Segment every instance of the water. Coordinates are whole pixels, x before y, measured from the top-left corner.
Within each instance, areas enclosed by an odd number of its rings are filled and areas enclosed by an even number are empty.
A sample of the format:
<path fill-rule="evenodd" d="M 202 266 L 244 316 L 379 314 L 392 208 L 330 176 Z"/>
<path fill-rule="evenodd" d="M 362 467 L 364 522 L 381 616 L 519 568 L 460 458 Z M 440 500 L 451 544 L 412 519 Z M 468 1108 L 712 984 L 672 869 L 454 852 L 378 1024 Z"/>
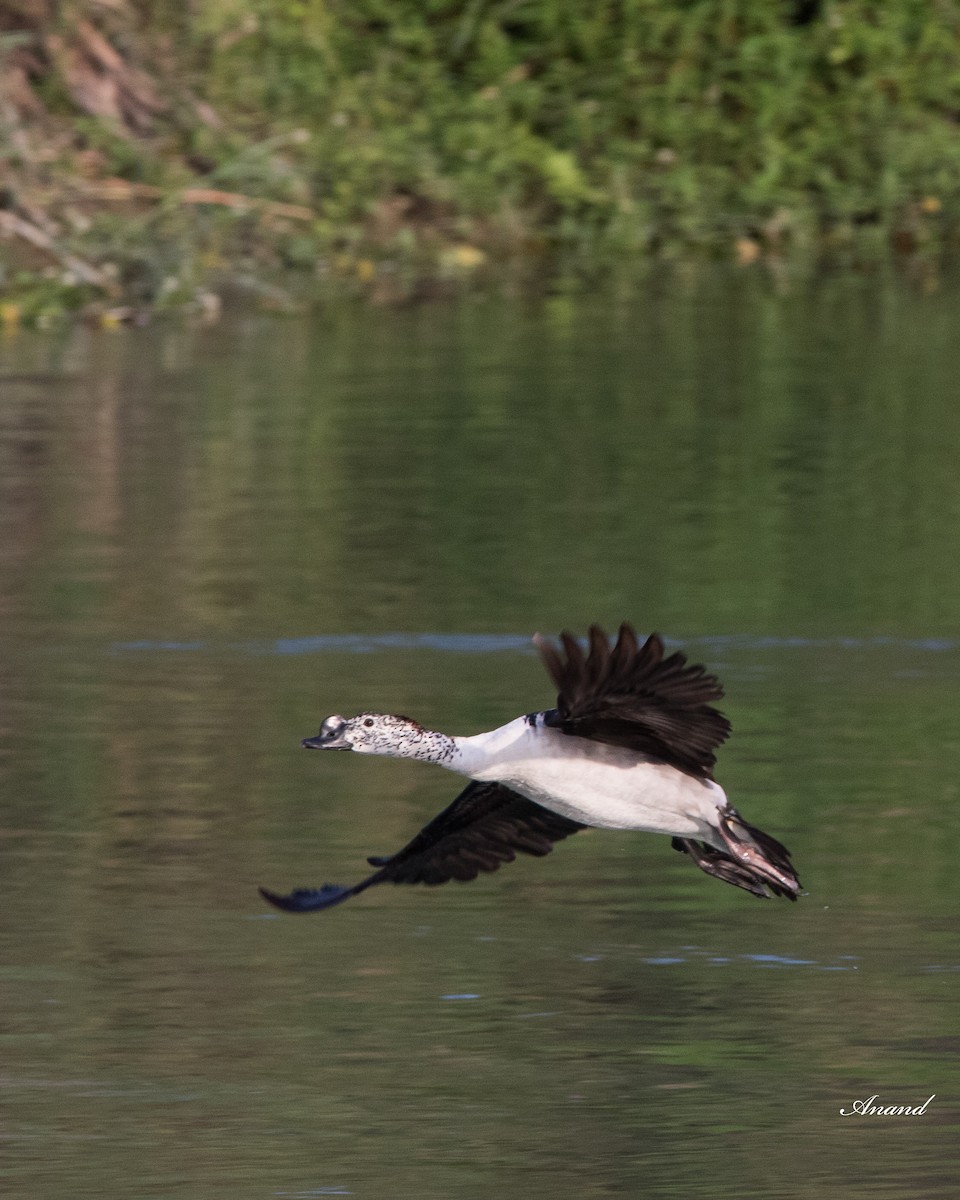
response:
<path fill-rule="evenodd" d="M 5 1197 L 556 1197 L 946 1198 L 956 1195 L 960 960 L 956 876 L 960 647 L 959 294 L 853 278 L 785 297 L 721 274 L 650 286 L 643 297 L 335 312 L 304 321 L 244 320 L 224 327 L 11 337 L 0 348 L 0 1189 Z M 708 878 L 656 837 L 595 831 L 464 887 L 376 889 L 330 913 L 296 919 L 266 911 L 255 889 L 360 879 L 366 854 L 394 850 L 456 793 L 456 779 L 420 764 L 299 754 L 297 744 L 328 711 L 399 710 L 453 732 L 476 732 L 552 699 L 528 635 L 630 617 L 721 672 L 735 729 L 717 773 L 745 815 L 789 844 L 809 894 L 796 905 L 760 902 Z M 875 1095 L 888 1104 L 930 1104 L 922 1117 L 840 1117 L 840 1109 Z"/>

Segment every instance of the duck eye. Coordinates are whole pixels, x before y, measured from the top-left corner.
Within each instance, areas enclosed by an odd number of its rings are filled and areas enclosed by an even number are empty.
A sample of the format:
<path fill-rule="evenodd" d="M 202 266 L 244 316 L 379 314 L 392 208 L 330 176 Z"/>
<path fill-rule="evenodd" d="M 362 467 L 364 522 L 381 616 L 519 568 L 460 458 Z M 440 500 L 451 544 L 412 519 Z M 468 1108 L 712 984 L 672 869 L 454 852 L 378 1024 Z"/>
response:
<path fill-rule="evenodd" d="M 371 718 L 366 718 L 363 723 L 365 727 L 373 727 L 375 721 Z"/>

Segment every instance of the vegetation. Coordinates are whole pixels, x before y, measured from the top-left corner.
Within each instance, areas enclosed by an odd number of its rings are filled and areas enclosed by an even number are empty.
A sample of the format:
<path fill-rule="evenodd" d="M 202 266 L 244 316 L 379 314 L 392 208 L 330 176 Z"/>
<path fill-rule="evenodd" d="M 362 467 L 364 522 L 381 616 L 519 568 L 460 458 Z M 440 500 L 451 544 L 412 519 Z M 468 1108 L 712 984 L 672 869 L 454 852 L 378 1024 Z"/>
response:
<path fill-rule="evenodd" d="M 268 305 L 286 306 L 324 282 L 392 301 L 478 279 L 605 272 L 651 258 L 709 254 L 751 262 L 871 261 L 892 253 L 935 260 L 956 247 L 960 220 L 960 3 L 944 0 L 607 0 L 586 6 L 558 0 L 216 0 L 187 7 L 165 0 L 7 0 L 0 12 L 0 289 L 8 322 L 79 306 L 119 321 L 159 306 L 188 304 L 212 317 L 224 295 L 250 291 Z"/>

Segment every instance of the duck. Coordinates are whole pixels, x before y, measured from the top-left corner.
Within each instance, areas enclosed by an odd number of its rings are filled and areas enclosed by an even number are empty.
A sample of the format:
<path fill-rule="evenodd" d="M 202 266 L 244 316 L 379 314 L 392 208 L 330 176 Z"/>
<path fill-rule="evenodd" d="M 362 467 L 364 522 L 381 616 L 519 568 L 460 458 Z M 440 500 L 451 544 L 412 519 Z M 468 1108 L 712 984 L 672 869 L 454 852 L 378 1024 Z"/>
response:
<path fill-rule="evenodd" d="M 588 827 L 649 832 L 664 835 L 704 873 L 758 897 L 796 900 L 802 888 L 785 845 L 742 818 L 714 777 L 717 750 L 731 733 L 730 722 L 713 704 L 724 695 L 722 683 L 702 665 L 689 663 L 680 650 L 667 654 L 662 636 L 653 632 L 641 642 L 630 622 L 622 623 L 613 644 L 598 624 L 590 627 L 585 648 L 571 632 L 561 632 L 558 645 L 536 634 L 533 641 L 557 690 L 555 706 L 523 715 L 493 730 L 470 736 L 453 736 L 433 730 L 406 716 L 373 712 L 325 717 L 316 735 L 302 739 L 302 748 L 406 758 L 438 765 L 470 780 L 456 798 L 395 854 L 367 858 L 373 872 L 355 884 L 300 888 L 283 895 L 260 887 L 266 902 L 290 914 L 326 910 L 382 883 L 438 885 L 495 871 L 521 854 L 542 858 L 559 842 Z"/>

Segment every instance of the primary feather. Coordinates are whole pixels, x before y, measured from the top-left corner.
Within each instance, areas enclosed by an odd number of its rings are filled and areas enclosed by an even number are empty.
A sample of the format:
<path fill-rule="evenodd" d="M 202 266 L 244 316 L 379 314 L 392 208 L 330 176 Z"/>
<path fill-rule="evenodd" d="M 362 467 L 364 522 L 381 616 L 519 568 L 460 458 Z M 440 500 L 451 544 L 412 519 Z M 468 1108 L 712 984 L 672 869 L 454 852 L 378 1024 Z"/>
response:
<path fill-rule="evenodd" d="M 640 647 L 632 627 L 623 623 L 613 648 L 598 625 L 590 626 L 589 653 L 586 657 L 577 640 L 566 631 L 560 635 L 565 657 L 550 642 L 538 636 L 535 640 L 545 665 L 559 691 L 555 709 L 546 714 L 546 723 L 571 735 L 622 747 L 668 762 L 698 777 L 711 778 L 717 749 L 730 734 L 730 722 L 710 704 L 723 696 L 722 684 L 701 665 L 690 665 L 679 650 L 667 657 L 660 636 L 653 632 Z"/>

